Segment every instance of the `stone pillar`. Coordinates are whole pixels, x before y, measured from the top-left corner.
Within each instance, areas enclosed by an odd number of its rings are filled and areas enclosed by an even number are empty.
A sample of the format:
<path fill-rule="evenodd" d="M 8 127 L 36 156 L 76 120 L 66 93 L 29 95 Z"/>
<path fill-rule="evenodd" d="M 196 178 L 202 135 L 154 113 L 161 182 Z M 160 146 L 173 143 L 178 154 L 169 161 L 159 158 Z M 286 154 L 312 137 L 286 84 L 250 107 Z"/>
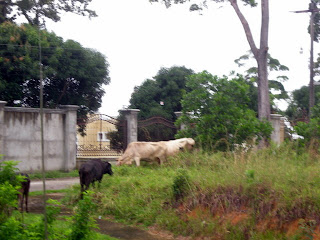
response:
<path fill-rule="evenodd" d="M 65 171 L 68 171 L 76 168 L 76 154 L 77 149 L 76 145 L 77 125 L 77 109 L 80 107 L 73 105 L 61 105 L 60 108 L 65 110 L 64 129 L 64 165 L 63 167 Z"/>
<path fill-rule="evenodd" d="M 127 145 L 131 142 L 133 142 L 137 141 L 138 137 L 138 120 L 137 116 L 140 111 L 139 109 L 126 109 L 120 111 L 124 113 L 125 118 L 127 122 Z"/>
<path fill-rule="evenodd" d="M 0 155 L 5 155 L 4 148 L 5 129 L 4 122 L 4 108 L 7 102 L 5 101 L 0 101 Z M 0 158 L 1 160 L 1 156 Z"/>
<path fill-rule="evenodd" d="M 177 119 L 182 116 L 183 112 L 174 112 L 177 117 Z M 180 130 L 182 130 L 186 129 L 186 124 L 182 123 L 180 126 Z"/>
<path fill-rule="evenodd" d="M 273 129 L 273 131 L 271 135 L 271 140 L 278 145 L 280 145 L 283 141 L 283 134 L 280 132 L 283 131 L 283 119 L 282 115 L 278 114 L 271 114 L 271 121 Z"/>

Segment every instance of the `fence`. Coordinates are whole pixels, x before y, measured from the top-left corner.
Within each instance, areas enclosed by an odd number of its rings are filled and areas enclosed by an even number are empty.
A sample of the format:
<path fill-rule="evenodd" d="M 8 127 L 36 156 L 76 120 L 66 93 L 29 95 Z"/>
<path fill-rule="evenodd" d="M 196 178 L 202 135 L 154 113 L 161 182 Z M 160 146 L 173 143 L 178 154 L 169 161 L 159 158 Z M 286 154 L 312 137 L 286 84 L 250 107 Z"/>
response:
<path fill-rule="evenodd" d="M 18 168 L 22 171 L 31 172 L 41 170 L 41 148 L 40 109 L 32 108 L 27 108 L 5 107 L 6 102 L 0 100 L 0 154 L 3 155 L 2 161 L 7 160 L 12 160 L 19 161 Z M 62 170 L 67 171 L 75 168 L 76 164 L 76 130 L 77 106 L 69 105 L 59 107 L 60 109 L 43 109 L 44 139 L 44 148 L 45 170 Z"/>

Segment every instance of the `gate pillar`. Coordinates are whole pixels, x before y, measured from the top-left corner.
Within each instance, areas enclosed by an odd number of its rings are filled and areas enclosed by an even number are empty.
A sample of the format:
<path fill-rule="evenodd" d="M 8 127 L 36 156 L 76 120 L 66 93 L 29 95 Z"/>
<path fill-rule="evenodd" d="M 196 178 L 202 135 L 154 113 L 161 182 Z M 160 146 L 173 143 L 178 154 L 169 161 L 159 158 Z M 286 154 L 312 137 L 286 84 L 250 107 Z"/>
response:
<path fill-rule="evenodd" d="M 137 141 L 138 137 L 138 120 L 137 116 L 140 111 L 139 109 L 126 109 L 120 111 L 123 112 L 123 113 L 127 122 L 127 144 L 131 143 L 129 142 L 133 142 Z"/>
<path fill-rule="evenodd" d="M 60 105 L 60 109 L 64 109 L 65 111 L 64 128 L 64 165 L 63 167 L 65 171 L 73 170 L 76 166 L 76 160 L 77 148 L 76 143 L 77 115 L 77 109 L 79 109 L 79 107 L 74 105 Z"/>
<path fill-rule="evenodd" d="M 280 145 L 284 140 L 284 123 L 282 115 L 278 114 L 270 114 L 271 118 L 272 128 L 273 126 L 273 131 L 271 135 L 271 140 L 277 144 L 278 145 Z"/>
<path fill-rule="evenodd" d="M 183 130 L 187 128 L 186 124 L 185 123 L 181 123 L 180 128 L 180 130 Z M 177 117 L 177 119 L 182 116 L 183 112 L 179 112 L 181 111 L 177 112 L 174 112 Z"/>

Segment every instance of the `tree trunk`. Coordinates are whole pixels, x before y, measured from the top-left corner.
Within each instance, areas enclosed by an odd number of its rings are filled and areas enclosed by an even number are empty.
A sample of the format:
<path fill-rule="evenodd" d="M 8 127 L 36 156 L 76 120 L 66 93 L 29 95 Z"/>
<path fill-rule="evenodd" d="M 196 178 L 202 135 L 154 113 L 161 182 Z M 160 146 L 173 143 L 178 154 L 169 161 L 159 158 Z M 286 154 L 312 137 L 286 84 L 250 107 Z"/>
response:
<path fill-rule="evenodd" d="M 237 0 L 230 0 L 231 4 L 239 18 L 243 27 L 249 44 L 252 52 L 257 62 L 258 68 L 258 115 L 260 120 L 267 119 L 265 120 L 270 120 L 270 102 L 268 80 L 267 58 L 268 54 L 268 43 L 269 21 L 269 0 L 261 0 L 261 21 L 260 44 L 260 48 L 257 48 L 252 35 L 251 30 L 248 23 L 246 19 L 239 8 Z"/>
<path fill-rule="evenodd" d="M 257 60 L 258 68 L 258 115 L 260 120 L 270 120 L 270 102 L 269 89 L 268 82 L 267 61 L 267 51 L 263 52 L 259 51 L 260 55 Z"/>

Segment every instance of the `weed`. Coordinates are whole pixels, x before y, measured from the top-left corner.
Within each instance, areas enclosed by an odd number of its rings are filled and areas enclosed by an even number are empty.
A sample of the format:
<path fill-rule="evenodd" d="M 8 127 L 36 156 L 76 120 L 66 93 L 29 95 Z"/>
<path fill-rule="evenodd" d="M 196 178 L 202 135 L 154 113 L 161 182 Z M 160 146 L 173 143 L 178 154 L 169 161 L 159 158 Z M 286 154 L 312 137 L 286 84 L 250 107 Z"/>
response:
<path fill-rule="evenodd" d="M 188 193 L 190 189 L 190 178 L 185 169 L 178 169 L 176 177 L 174 179 L 172 187 L 174 196 L 176 201 L 178 201 L 188 194 Z"/>
<path fill-rule="evenodd" d="M 88 193 L 84 193 L 83 198 L 84 199 L 79 200 L 78 204 L 76 206 L 75 210 L 75 214 L 71 217 L 72 225 L 72 230 L 69 238 L 70 240 L 74 240 L 89 239 L 91 233 L 93 228 L 97 228 L 97 226 L 93 217 L 94 216 L 92 216 L 96 208 L 96 206 L 92 200 L 93 200 L 90 194 L 89 190 Z"/>
<path fill-rule="evenodd" d="M 299 227 L 301 231 L 301 237 L 306 240 L 313 240 L 313 236 L 316 225 L 316 221 L 314 220 L 310 220 L 300 219 L 299 222 Z"/>

